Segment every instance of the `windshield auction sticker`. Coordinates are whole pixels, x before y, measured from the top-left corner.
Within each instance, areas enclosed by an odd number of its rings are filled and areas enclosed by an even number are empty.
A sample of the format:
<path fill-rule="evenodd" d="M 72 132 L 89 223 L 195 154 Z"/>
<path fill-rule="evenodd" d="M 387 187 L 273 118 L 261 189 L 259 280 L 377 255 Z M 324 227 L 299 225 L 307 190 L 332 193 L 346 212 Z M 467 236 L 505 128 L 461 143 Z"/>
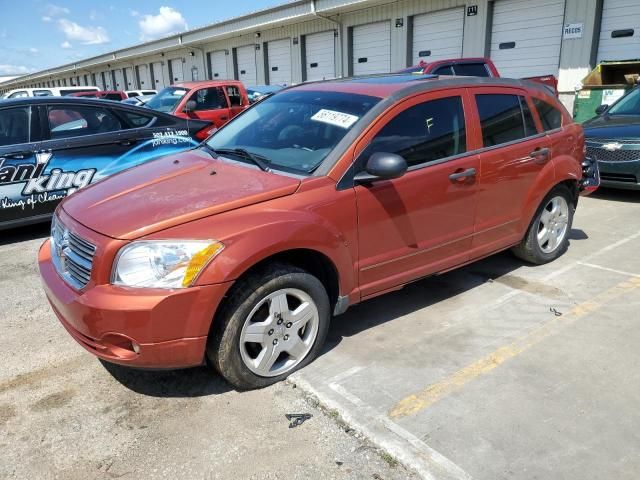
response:
<path fill-rule="evenodd" d="M 317 121 L 333 125 L 342 128 L 347 129 L 351 127 L 360 117 L 341 112 L 324 109 L 321 109 L 315 114 L 311 118 L 311 120 Z"/>

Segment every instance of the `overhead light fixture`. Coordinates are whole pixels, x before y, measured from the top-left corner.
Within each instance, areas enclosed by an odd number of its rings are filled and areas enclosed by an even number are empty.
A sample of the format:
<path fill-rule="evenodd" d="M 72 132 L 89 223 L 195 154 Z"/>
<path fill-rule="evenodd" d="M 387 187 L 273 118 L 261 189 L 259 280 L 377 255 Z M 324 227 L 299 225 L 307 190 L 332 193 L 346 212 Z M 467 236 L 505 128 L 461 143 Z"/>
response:
<path fill-rule="evenodd" d="M 194 55 L 195 57 L 195 53 L 192 51 L 190 51 L 189 54 L 189 56 L 193 57 Z"/>
<path fill-rule="evenodd" d="M 255 38 L 259 38 L 261 37 L 261 33 L 260 32 L 256 32 L 255 34 Z"/>

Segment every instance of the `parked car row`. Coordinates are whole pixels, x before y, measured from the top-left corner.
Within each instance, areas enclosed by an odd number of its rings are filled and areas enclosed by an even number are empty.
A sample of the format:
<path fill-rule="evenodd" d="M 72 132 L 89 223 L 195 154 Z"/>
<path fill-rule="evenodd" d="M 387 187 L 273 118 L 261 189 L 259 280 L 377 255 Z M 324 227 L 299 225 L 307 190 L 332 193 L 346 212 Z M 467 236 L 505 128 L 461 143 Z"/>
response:
<path fill-rule="evenodd" d="M 403 74 L 309 83 L 293 87 L 264 98 L 226 124 L 197 147 L 141 165 L 87 187 L 65 199 L 55 211 L 51 237 L 40 249 L 39 266 L 48 300 L 67 332 L 88 351 L 107 361 L 136 367 L 171 368 L 211 364 L 234 386 L 254 389 L 276 382 L 312 361 L 321 351 L 332 315 L 343 313 L 349 306 L 398 288 L 417 279 L 447 271 L 507 248 L 534 265 L 552 261 L 565 252 L 578 197 L 598 187 L 598 165 L 584 160 L 584 133 L 546 86 L 518 80 Z M 212 84 L 201 94 L 198 85 L 183 83 L 162 91 L 148 102 L 154 107 L 185 116 L 183 122 L 213 106 L 245 107 L 248 100 L 243 86 Z M 52 106 L 37 105 L 35 129 L 41 143 L 60 129 L 68 134 L 91 123 L 68 113 L 52 119 Z M 74 185 L 75 173 L 14 165 L 5 174 L 19 180 L 22 190 L 30 185 Z M 125 127 L 124 140 L 135 129 L 126 113 L 163 117 L 166 113 L 95 100 L 89 105 L 106 110 Z M 106 112 L 99 119 L 91 128 L 103 129 Z M 21 179 L 45 172 L 45 180 Z"/>

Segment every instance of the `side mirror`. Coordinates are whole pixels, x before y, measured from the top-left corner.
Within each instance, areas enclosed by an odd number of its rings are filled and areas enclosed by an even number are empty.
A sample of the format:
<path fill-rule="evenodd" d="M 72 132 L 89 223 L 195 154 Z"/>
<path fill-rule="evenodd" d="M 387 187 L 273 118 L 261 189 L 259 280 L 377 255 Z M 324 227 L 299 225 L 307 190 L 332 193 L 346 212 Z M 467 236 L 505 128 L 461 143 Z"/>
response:
<path fill-rule="evenodd" d="M 595 113 L 598 115 L 600 115 L 603 113 L 608 109 L 609 105 L 605 104 L 602 104 L 595 109 Z"/>
<path fill-rule="evenodd" d="M 187 101 L 185 106 L 183 110 L 184 113 L 189 113 L 195 111 L 197 105 L 195 101 L 194 100 L 191 100 Z"/>
<path fill-rule="evenodd" d="M 404 158 L 395 154 L 383 152 L 378 152 L 371 155 L 365 167 L 365 171 L 357 174 L 354 178 L 355 183 L 364 184 L 380 180 L 388 180 L 398 178 L 404 175 L 408 168 L 408 164 Z"/>

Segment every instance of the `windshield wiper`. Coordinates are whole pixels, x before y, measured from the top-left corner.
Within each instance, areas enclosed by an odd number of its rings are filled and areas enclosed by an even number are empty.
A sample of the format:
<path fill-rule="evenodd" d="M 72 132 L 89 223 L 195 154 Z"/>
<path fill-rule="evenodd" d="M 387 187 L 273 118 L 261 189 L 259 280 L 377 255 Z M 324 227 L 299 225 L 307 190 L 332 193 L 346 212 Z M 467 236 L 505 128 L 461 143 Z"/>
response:
<path fill-rule="evenodd" d="M 226 149 L 214 149 L 208 146 L 206 147 L 212 150 L 218 154 L 232 154 L 237 155 L 250 160 L 255 164 L 263 171 L 267 172 L 271 171 L 268 165 L 269 161 L 264 157 L 248 151 L 242 148 Z"/>

